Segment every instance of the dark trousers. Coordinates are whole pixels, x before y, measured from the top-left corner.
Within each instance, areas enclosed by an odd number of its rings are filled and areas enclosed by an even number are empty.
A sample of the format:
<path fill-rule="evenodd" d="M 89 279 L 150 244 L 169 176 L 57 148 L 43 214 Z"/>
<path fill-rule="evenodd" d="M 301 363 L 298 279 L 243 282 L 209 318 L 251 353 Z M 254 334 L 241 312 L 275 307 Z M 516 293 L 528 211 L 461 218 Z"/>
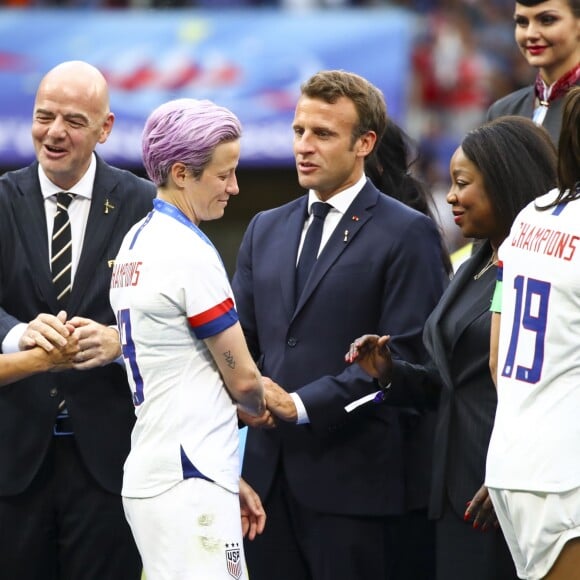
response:
<path fill-rule="evenodd" d="M 276 476 L 272 490 L 265 504 L 268 519 L 264 533 L 252 542 L 245 541 L 245 549 L 250 579 L 255 580 L 390 580 L 394 578 L 393 574 L 395 562 L 394 539 L 398 517 L 363 517 L 318 513 L 299 504 L 290 492 L 281 473 Z"/>
<path fill-rule="evenodd" d="M 74 436 L 54 437 L 48 454 L 39 472 L 27 490 L 19 495 L 0 498 L 0 578 L 14 580 L 139 580 L 141 576 L 141 562 L 122 508 L 121 497 L 104 491 L 87 471 L 78 452 Z"/>
<path fill-rule="evenodd" d="M 397 563 L 396 580 L 435 580 L 436 570 L 435 543 L 435 521 L 429 519 L 427 509 L 410 510 L 401 517 L 397 527 L 396 539 Z"/>
<path fill-rule="evenodd" d="M 501 530 L 492 528 L 486 531 L 477 530 L 472 527 L 472 523 L 464 522 L 455 512 L 448 502 L 443 515 L 437 522 L 436 528 L 437 580 L 514 580 L 518 579 L 513 562 Z"/>

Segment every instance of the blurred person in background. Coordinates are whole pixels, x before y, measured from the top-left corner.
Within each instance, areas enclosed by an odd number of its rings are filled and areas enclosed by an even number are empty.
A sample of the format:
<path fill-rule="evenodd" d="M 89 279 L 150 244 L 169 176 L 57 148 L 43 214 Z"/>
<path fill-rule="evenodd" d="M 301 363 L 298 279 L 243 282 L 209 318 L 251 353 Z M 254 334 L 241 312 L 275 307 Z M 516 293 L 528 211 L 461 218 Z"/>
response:
<path fill-rule="evenodd" d="M 385 132 L 373 152 L 365 161 L 365 173 L 377 188 L 384 193 L 398 200 L 432 219 L 436 223 L 440 223 L 434 203 L 433 197 L 426 185 L 412 171 L 418 157 L 413 159 L 413 145 L 411 139 L 400 126 L 388 117 L 386 123 Z M 442 260 L 448 273 L 452 272 L 449 255 L 442 239 Z"/>
<path fill-rule="evenodd" d="M 558 142 L 561 127 L 563 98 L 572 86 L 580 85 L 580 0 L 518 0 L 515 4 L 514 14 L 515 28 L 515 39 L 520 51 L 530 66 L 535 67 L 538 71 L 534 84 L 520 89 L 501 98 L 491 105 L 487 113 L 487 121 L 505 115 L 521 115 L 532 119 L 537 124 L 546 128 L 550 134 L 554 143 Z"/>

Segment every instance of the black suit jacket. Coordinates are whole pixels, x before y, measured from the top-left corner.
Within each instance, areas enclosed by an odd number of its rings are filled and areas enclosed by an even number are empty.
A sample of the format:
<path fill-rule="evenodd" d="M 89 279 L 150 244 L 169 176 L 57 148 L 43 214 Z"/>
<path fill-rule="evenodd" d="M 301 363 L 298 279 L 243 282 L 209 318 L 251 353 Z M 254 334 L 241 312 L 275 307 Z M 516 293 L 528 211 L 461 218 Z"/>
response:
<path fill-rule="evenodd" d="M 63 395 L 67 402 L 80 452 L 88 469 L 102 487 L 113 493 L 120 493 L 123 463 L 129 451 L 134 412 L 124 368 L 116 362 L 93 370 L 41 374 L 0 388 L 0 495 L 16 494 L 26 489 L 37 472 L 49 447 L 58 404 Z M 60 310 L 50 272 L 45 211 L 36 162 L 26 168 L 5 174 L 0 179 L 0 344 L 11 328 L 19 322 L 27 323 L 42 312 L 55 314 Z M 109 302 L 109 286 L 113 262 L 126 231 L 151 209 L 155 190 L 153 184 L 130 173 L 111 167 L 97 157 L 97 170 L 84 242 L 67 309 L 69 317 L 82 316 L 106 325 L 116 324 Z M 106 199 L 114 208 L 105 213 L 104 207 Z"/>
<path fill-rule="evenodd" d="M 451 344 L 445 341 L 442 332 L 442 322 L 456 301 L 491 254 L 489 243 L 484 243 L 477 251 L 459 270 L 425 325 L 424 341 L 432 361 L 424 366 L 394 361 L 392 388 L 388 395 L 387 402 L 394 405 L 413 405 L 419 409 L 432 407 L 438 404 L 438 408 L 433 450 L 433 471 L 430 504 L 430 515 L 436 518 L 441 516 L 447 495 L 458 517 L 463 517 L 467 503 L 484 482 L 486 457 L 497 405 L 497 395 L 489 369 L 490 306 L 496 279 L 492 276 L 477 280 L 477 284 L 485 285 L 480 298 L 465 309 L 455 309 L 453 316 L 456 326 Z"/>
<path fill-rule="evenodd" d="M 374 386 L 357 365 L 347 366 L 343 357 L 353 339 L 366 332 L 391 333 L 393 350 L 400 356 L 419 362 L 426 358 L 421 336 L 425 320 L 439 298 L 447 279 L 441 261 L 440 237 L 432 221 L 379 191 L 368 181 L 340 222 L 319 257 L 297 304 L 294 295 L 297 250 L 307 211 L 307 196 L 255 216 L 243 237 L 233 284 L 238 312 L 248 343 L 262 370 L 289 391 L 297 390 L 309 415 L 310 425 L 282 425 L 274 430 L 249 429 L 245 450 L 243 475 L 265 499 L 281 458 L 289 487 L 302 504 L 315 510 L 337 514 L 382 515 L 400 513 L 404 508 L 404 467 L 401 423 L 405 412 L 376 404 L 343 417 L 350 394 L 367 394 Z M 339 426 L 327 429 L 327 402 L 332 401 L 342 412 Z"/>
<path fill-rule="evenodd" d="M 535 97 L 534 86 L 530 85 L 509 94 L 499 99 L 492 104 L 487 112 L 486 121 L 490 121 L 502 116 L 511 115 L 523 116 L 531 119 L 533 115 Z M 559 98 L 552 103 L 548 109 L 542 126 L 548 131 L 554 143 L 557 145 L 560 133 L 562 118 L 563 98 Z M 578 87 L 580 83 L 576 83 Z"/>

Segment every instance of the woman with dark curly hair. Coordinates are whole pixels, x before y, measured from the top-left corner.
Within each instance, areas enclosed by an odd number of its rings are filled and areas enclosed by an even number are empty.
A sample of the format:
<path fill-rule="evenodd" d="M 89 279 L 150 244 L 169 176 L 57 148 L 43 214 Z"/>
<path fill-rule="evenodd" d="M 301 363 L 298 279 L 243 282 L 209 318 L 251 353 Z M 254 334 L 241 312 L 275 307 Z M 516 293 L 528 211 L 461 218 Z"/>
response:
<path fill-rule="evenodd" d="M 497 522 L 487 490 L 484 486 L 486 456 L 497 404 L 497 393 L 489 370 L 490 304 L 495 285 L 497 266 L 497 250 L 509 232 L 512 223 L 521 209 L 556 183 L 556 151 L 546 131 L 524 117 L 509 116 L 486 124 L 468 133 L 452 157 L 450 164 L 451 186 L 447 196 L 456 223 L 465 237 L 482 240 L 476 252 L 460 268 L 426 323 L 423 339 L 431 360 L 423 366 L 392 358 L 388 344 L 389 336 L 366 335 L 354 340 L 346 357 L 347 362 L 357 362 L 367 373 L 376 378 L 381 389 L 375 399 L 383 399 L 383 404 L 412 406 L 418 409 L 433 408 L 437 409 L 429 513 L 436 521 L 436 560 L 438 580 L 515 580 L 516 574 L 508 548 Z"/>

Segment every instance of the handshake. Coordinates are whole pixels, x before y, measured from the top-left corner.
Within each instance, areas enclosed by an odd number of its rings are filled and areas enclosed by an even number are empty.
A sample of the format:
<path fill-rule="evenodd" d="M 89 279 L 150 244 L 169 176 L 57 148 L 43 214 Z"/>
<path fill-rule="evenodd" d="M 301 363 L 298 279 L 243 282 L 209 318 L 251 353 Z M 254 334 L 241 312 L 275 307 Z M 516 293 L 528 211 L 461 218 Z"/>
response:
<path fill-rule="evenodd" d="M 289 393 L 285 391 L 282 387 L 267 377 L 262 377 L 264 389 L 266 408 L 262 414 L 258 416 L 253 416 L 246 412 L 238 406 L 238 418 L 245 424 L 250 427 L 274 428 L 280 420 L 288 422 L 295 423 L 298 417 L 296 407 L 293 399 Z"/>
<path fill-rule="evenodd" d="M 388 343 L 391 335 L 382 335 L 367 334 L 359 337 L 350 344 L 348 352 L 344 356 L 345 362 L 349 364 L 356 363 L 370 376 L 378 380 L 380 386 L 384 386 L 391 382 L 392 369 L 393 365 L 391 352 Z M 255 416 L 245 412 L 238 404 L 238 418 L 249 427 L 275 428 L 279 420 L 292 423 L 296 423 L 298 419 L 298 412 L 293 397 L 280 386 L 269 378 L 262 376 L 264 390 L 266 409 L 261 415 Z"/>

